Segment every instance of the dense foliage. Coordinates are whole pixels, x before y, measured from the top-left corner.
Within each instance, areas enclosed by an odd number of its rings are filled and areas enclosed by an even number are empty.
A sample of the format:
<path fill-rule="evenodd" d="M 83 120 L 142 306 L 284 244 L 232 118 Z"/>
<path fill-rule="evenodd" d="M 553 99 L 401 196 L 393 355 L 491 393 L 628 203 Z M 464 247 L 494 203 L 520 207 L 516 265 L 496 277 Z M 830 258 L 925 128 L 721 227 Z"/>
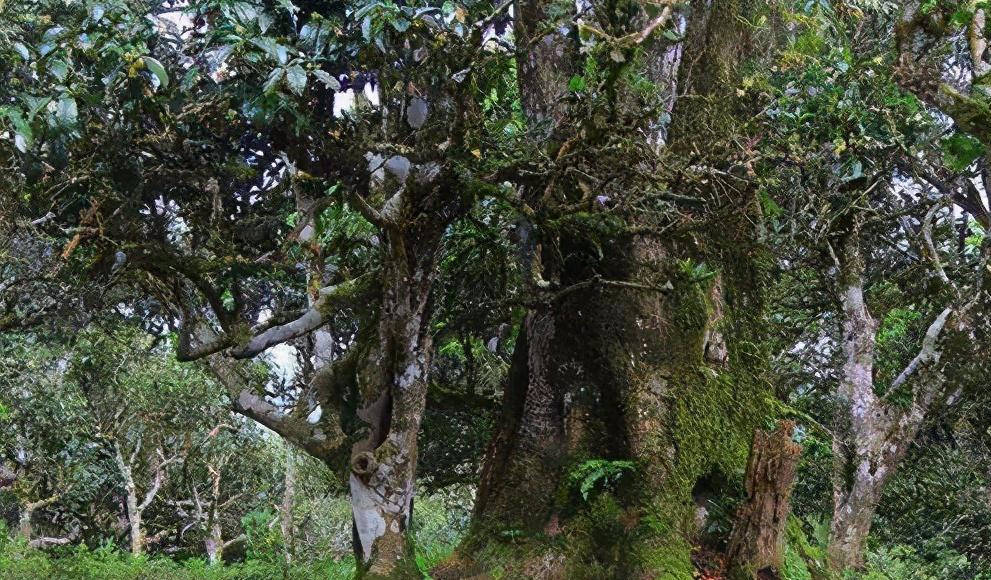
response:
<path fill-rule="evenodd" d="M 0 0 L 0 578 L 789 578 L 984 578 L 991 567 L 991 431 L 987 369 L 991 344 L 991 3 L 978 0 L 600 0 L 576 2 L 553 0 L 189 0 Z"/>

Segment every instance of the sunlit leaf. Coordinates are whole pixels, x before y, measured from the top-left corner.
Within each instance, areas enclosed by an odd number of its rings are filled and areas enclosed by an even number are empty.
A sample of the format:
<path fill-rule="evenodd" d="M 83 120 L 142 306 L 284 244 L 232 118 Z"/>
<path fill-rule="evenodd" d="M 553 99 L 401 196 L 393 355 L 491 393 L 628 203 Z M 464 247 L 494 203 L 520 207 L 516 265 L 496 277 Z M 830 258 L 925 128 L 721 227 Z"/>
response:
<path fill-rule="evenodd" d="M 307 83 L 306 71 L 300 65 L 291 65 L 286 71 L 286 78 L 289 89 L 294 93 L 301 96 Z"/>
<path fill-rule="evenodd" d="M 313 71 L 314 76 L 328 88 L 336 92 L 341 90 L 341 84 L 334 76 L 322 70 Z"/>
<path fill-rule="evenodd" d="M 141 58 L 147 68 L 158 80 L 159 84 L 163 89 L 168 87 L 169 83 L 169 77 L 163 65 L 156 59 L 149 56 L 145 56 Z"/>

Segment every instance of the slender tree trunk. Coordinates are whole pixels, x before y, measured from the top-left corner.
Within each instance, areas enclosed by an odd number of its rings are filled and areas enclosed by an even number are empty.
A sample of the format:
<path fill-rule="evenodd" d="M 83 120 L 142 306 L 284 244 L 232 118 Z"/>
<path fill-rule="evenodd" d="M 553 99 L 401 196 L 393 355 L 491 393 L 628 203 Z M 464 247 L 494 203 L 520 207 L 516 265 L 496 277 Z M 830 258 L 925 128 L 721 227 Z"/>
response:
<path fill-rule="evenodd" d="M 294 453 L 293 449 L 287 449 L 286 466 L 284 478 L 284 489 L 282 502 L 280 510 L 280 525 L 283 541 L 283 553 L 286 566 L 291 565 L 294 559 L 295 549 L 295 528 L 294 513 L 296 490 L 296 470 Z"/>
<path fill-rule="evenodd" d="M 114 457 L 124 482 L 127 516 L 130 532 L 130 546 L 132 555 L 137 556 L 144 554 L 147 539 L 143 526 L 143 514 L 148 507 L 155 498 L 164 482 L 166 465 L 179 458 L 165 459 L 161 449 L 157 448 L 151 459 L 153 463 L 153 474 L 148 487 L 145 492 L 143 499 L 139 499 L 139 493 L 133 474 L 131 463 L 125 459 L 119 446 L 114 442 Z M 133 462 L 141 447 L 140 439 L 137 447 L 129 460 Z"/>
<path fill-rule="evenodd" d="M 219 522 L 215 522 L 208 527 L 206 539 L 204 541 L 205 549 L 208 559 L 208 563 L 212 566 L 221 563 L 223 559 L 223 546 L 222 531 Z"/>
<path fill-rule="evenodd" d="M 206 518 L 206 536 L 204 544 L 208 559 L 209 565 L 216 565 L 222 562 L 225 545 L 223 538 L 223 533 L 220 518 L 220 495 L 221 473 L 212 465 L 208 465 L 208 471 L 211 477 L 211 491 L 210 502 Z M 202 510 L 199 509 L 198 517 L 202 517 Z"/>
<path fill-rule="evenodd" d="M 142 512 L 138 509 L 136 496 L 128 491 L 127 502 L 130 539 L 130 548 L 132 555 L 139 556 L 144 553 L 145 545 L 145 535 L 143 527 Z"/>
<path fill-rule="evenodd" d="M 124 481 L 126 508 L 130 539 L 130 550 L 133 556 L 138 556 L 144 554 L 145 538 L 142 519 L 142 509 L 139 502 L 138 493 L 130 465 L 126 462 L 120 449 L 115 444 L 115 457 Z"/>
<path fill-rule="evenodd" d="M 874 384 L 875 340 L 878 324 L 868 311 L 865 293 L 865 264 L 861 247 L 861 221 L 854 216 L 844 233 L 838 255 L 839 265 L 838 295 L 842 310 L 842 348 L 845 359 L 837 389 L 833 446 L 833 515 L 828 553 L 830 567 L 837 572 L 863 568 L 865 546 L 884 487 L 890 479 L 931 411 L 948 400 L 948 367 L 952 359 L 942 353 L 948 343 L 958 345 L 954 357 L 963 364 L 978 357 L 975 317 L 971 310 L 982 299 L 982 289 L 978 287 L 973 299 L 958 298 L 955 304 L 944 309 L 927 328 L 918 353 L 890 384 L 884 397 L 876 393 Z M 891 402 L 886 396 L 905 389 L 912 395 L 908 405 Z"/>
<path fill-rule="evenodd" d="M 748 497 L 737 513 L 737 518 L 729 542 L 727 553 L 731 574 L 738 578 L 748 579 L 773 577 L 780 578 L 784 554 L 785 532 L 790 512 L 790 497 L 794 484 L 802 447 L 792 440 L 794 422 L 782 421 L 774 432 L 756 431 L 745 478 Z"/>

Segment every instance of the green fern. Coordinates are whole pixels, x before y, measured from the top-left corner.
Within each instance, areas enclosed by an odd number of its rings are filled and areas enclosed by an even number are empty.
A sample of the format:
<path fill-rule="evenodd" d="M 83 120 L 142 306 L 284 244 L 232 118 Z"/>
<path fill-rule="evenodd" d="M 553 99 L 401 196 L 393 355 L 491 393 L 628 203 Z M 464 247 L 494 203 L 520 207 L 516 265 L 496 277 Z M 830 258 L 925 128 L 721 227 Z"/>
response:
<path fill-rule="evenodd" d="M 605 489 L 612 489 L 625 473 L 635 471 L 636 465 L 633 461 L 618 460 L 592 459 L 579 464 L 569 475 L 569 481 L 573 487 L 577 488 L 583 499 L 587 501 L 591 492 L 596 488 Z"/>

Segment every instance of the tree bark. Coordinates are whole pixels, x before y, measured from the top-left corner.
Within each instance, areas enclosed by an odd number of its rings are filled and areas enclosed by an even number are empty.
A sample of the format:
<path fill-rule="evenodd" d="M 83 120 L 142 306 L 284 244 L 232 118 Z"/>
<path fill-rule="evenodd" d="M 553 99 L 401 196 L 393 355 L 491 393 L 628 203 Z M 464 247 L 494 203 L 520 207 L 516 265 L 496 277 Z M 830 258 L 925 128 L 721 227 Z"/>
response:
<path fill-rule="evenodd" d="M 34 513 L 38 510 L 46 508 L 59 500 L 60 496 L 57 494 L 44 499 L 32 502 L 25 503 L 20 514 L 18 525 L 18 534 L 26 540 L 31 541 L 34 534 L 33 527 L 33 519 Z"/>
<path fill-rule="evenodd" d="M 837 389 L 833 446 L 833 514 L 828 551 L 829 566 L 836 572 L 863 568 L 866 542 L 884 488 L 917 435 L 926 417 L 937 407 L 952 397 L 947 367 L 952 362 L 943 353 L 950 340 L 961 348 L 953 353 L 959 362 L 976 360 L 976 315 L 971 311 L 984 297 L 982 286 L 978 284 L 970 301 L 961 296 L 938 314 L 926 330 L 918 353 L 892 382 L 885 396 L 878 395 L 874 385 L 875 343 L 878 324 L 869 312 L 865 295 L 865 260 L 860 246 L 862 234 L 859 218 L 854 217 L 843 235 L 838 255 L 839 275 L 837 291 L 842 310 L 842 349 L 845 359 Z M 892 402 L 887 397 L 901 389 L 909 389 L 912 398 L 907 405 Z"/>
<path fill-rule="evenodd" d="M 138 556 L 144 553 L 145 539 L 142 518 L 142 510 L 140 506 L 136 484 L 132 472 L 131 466 L 125 459 L 119 447 L 115 443 L 115 458 L 124 483 L 126 514 L 129 526 L 130 548 L 132 555 Z"/>
<path fill-rule="evenodd" d="M 209 565 L 213 566 L 217 565 L 223 561 L 223 544 L 222 531 L 218 522 L 215 522 L 207 528 L 207 536 L 204 541 L 204 546 L 207 556 Z"/>
<path fill-rule="evenodd" d="M 284 477 L 284 486 L 282 504 L 280 508 L 280 525 L 283 541 L 284 560 L 287 566 L 293 563 L 295 551 L 295 530 L 294 511 L 296 491 L 296 470 L 294 454 L 292 449 L 287 449 L 286 466 Z"/>
<path fill-rule="evenodd" d="M 432 267 L 408 273 L 410 279 L 420 281 L 413 286 L 400 281 L 408 276 L 396 273 L 387 288 L 379 326 L 378 342 L 370 347 L 370 353 L 359 375 L 359 389 L 363 405 L 357 414 L 366 428 L 366 436 L 352 447 L 349 482 L 354 523 L 356 557 L 365 564 L 364 574 L 370 577 L 388 577 L 408 557 L 407 533 L 411 523 L 417 453 L 417 436 L 426 400 L 427 378 L 432 347 L 427 329 L 429 288 L 433 276 Z"/>
<path fill-rule="evenodd" d="M 154 500 L 164 482 L 165 476 L 165 470 L 168 464 L 174 461 L 179 457 L 165 458 L 160 448 L 156 449 L 151 459 L 153 472 L 150 481 L 143 498 L 139 498 L 139 491 L 133 473 L 132 465 L 141 449 L 141 443 L 140 438 L 129 460 L 125 458 L 118 444 L 113 443 L 114 457 L 123 480 L 126 499 L 126 507 L 130 539 L 130 549 L 133 556 L 144 555 L 147 539 L 143 525 L 143 514 Z"/>
<path fill-rule="evenodd" d="M 145 535 L 143 527 L 142 512 L 138 507 L 137 496 L 133 491 L 127 490 L 127 497 L 126 502 L 128 514 L 129 531 L 130 539 L 130 551 L 133 556 L 139 556 L 144 553 L 145 543 Z"/>
<path fill-rule="evenodd" d="M 767 361 L 746 344 L 756 344 L 762 310 L 760 250 L 746 215 L 754 210 L 747 188 L 742 189 L 736 215 L 721 220 L 704 247 L 692 233 L 673 233 L 662 238 L 649 234 L 622 234 L 594 245 L 581 237 L 526 227 L 521 235 L 524 270 L 533 273 L 532 291 L 543 298 L 525 316 L 506 389 L 500 426 L 487 453 L 476 504 L 475 531 L 463 550 L 481 551 L 480 545 L 508 530 L 528 536 L 555 535 L 570 527 L 577 536 L 601 538 L 591 545 L 575 548 L 572 562 L 543 553 L 543 561 L 556 563 L 545 577 L 565 576 L 587 564 L 619 577 L 682 575 L 689 564 L 682 533 L 689 533 L 681 506 L 688 505 L 696 482 L 729 469 L 734 457 L 749 447 L 758 420 L 764 418 L 765 391 L 757 377 Z M 614 521 L 586 512 L 592 508 L 576 497 L 569 475 L 592 458 L 608 462 L 632 461 L 637 468 L 615 489 L 596 500 L 598 506 L 615 505 Z M 683 79 L 693 79 L 693 98 L 710 103 L 725 101 L 735 64 L 751 51 L 720 50 L 706 63 L 696 54 L 678 69 Z M 552 104 L 542 100 L 554 90 L 530 86 L 572 70 L 559 58 L 570 53 L 565 39 L 549 36 L 541 41 L 558 47 L 544 64 L 551 70 L 519 76 L 526 114 L 536 122 L 545 120 Z M 707 26 L 736 26 L 756 9 L 752 2 L 714 2 L 711 9 L 697 2 L 689 35 L 703 35 L 717 42 L 739 34 L 721 35 Z M 692 143 L 683 143 L 691 122 L 701 122 L 706 108 L 699 106 L 670 133 L 681 149 L 693 149 L 715 140 L 707 133 Z M 552 180 L 533 189 L 546 204 L 546 190 L 566 185 Z M 523 558 L 511 564 L 524 577 L 533 563 Z M 698 76 L 710 74 L 720 78 L 706 86 L 697 82 Z M 520 70 L 542 64 L 524 55 Z M 555 139 L 567 141 L 567 132 L 559 129 Z M 685 262 L 697 265 L 694 275 L 686 271 Z M 683 561 L 670 554 L 685 553 Z"/>
<path fill-rule="evenodd" d="M 414 565 L 410 560 L 410 543 L 407 536 L 411 523 L 418 448 L 417 439 L 426 401 L 428 376 L 433 347 L 429 324 L 431 312 L 431 294 L 447 221 L 442 216 L 459 210 L 447 200 L 452 194 L 444 188 L 456 187 L 446 176 L 414 184 L 411 178 L 395 212 L 399 217 L 383 223 L 383 242 L 382 291 L 374 338 L 363 345 L 357 372 L 358 417 L 361 437 L 352 446 L 348 477 L 351 496 L 356 559 L 362 563 L 359 573 L 367 577 L 387 577 Z"/>
<path fill-rule="evenodd" d="M 220 494 L 222 475 L 220 471 L 212 465 L 208 465 L 208 471 L 211 477 L 211 492 L 210 501 L 205 518 L 206 536 L 204 540 L 204 547 L 210 565 L 217 565 L 223 562 L 224 551 L 231 545 L 247 539 L 243 534 L 229 541 L 223 540 L 223 528 L 221 522 L 221 511 L 223 507 Z M 202 508 L 197 495 L 196 500 L 197 507 L 197 519 L 203 520 Z"/>
<path fill-rule="evenodd" d="M 790 512 L 790 497 L 794 484 L 802 447 L 792 440 L 795 424 L 789 421 L 782 421 L 774 432 L 756 431 L 745 477 L 747 498 L 737 513 L 735 525 L 728 544 L 727 557 L 731 573 L 736 577 L 746 579 L 775 577 L 779 579 L 784 557 L 785 532 Z"/>
<path fill-rule="evenodd" d="M 260 422 L 345 476 L 351 492 L 355 554 L 360 576 L 383 577 L 392 574 L 409 556 L 407 533 L 410 524 L 417 454 L 417 434 L 425 405 L 432 346 L 429 324 L 431 310 L 430 297 L 446 226 L 464 212 L 467 198 L 453 193 L 460 186 L 456 173 L 428 163 L 410 166 L 407 177 L 381 209 L 375 209 L 361 195 L 353 194 L 350 199 L 379 230 L 380 270 L 374 273 L 376 284 L 363 295 L 376 301 L 369 317 L 359 320 L 359 333 L 342 358 L 332 359 L 330 332 L 324 329 L 334 311 L 326 304 L 327 294 L 319 245 L 311 243 L 310 310 L 297 321 L 263 330 L 245 345 L 229 352 L 236 358 L 249 358 L 281 336 L 310 336 L 314 344 L 313 375 L 297 405 L 287 412 L 261 395 L 244 368 L 230 360 L 212 356 L 209 364 L 230 393 L 236 411 Z M 201 326 L 194 352 L 218 352 L 229 338 Z M 300 200 L 301 214 L 307 215 L 305 199 Z M 354 405 L 354 417 L 343 415 Z"/>

